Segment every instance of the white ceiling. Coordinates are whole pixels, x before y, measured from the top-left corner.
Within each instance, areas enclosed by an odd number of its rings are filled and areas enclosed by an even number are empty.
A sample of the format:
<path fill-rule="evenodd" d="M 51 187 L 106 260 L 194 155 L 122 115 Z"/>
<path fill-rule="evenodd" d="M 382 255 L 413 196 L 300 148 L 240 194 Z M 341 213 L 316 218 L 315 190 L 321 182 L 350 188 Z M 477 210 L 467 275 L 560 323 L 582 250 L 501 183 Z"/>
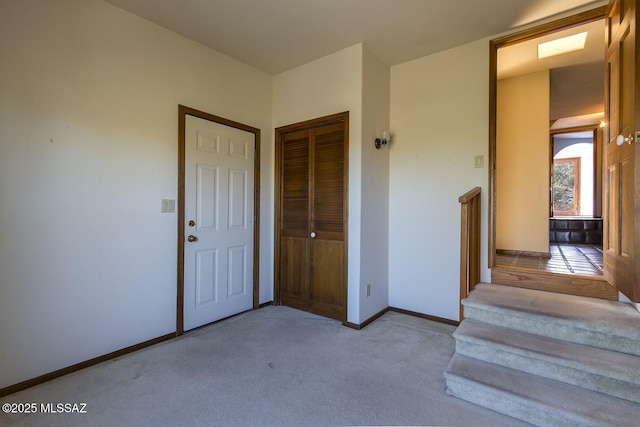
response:
<path fill-rule="evenodd" d="M 395 65 L 486 37 L 500 34 L 553 15 L 587 5 L 601 5 L 603 1 L 583 0 L 152 0 L 104 0 L 110 3 L 272 75 L 274 75 L 361 42 L 385 63 Z"/>

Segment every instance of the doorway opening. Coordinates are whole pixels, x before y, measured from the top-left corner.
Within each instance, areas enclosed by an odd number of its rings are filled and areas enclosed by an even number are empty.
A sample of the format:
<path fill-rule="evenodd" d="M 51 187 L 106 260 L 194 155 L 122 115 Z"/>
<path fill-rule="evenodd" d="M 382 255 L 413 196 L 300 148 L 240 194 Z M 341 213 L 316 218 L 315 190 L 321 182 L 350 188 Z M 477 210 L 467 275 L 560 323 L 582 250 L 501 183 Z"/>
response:
<path fill-rule="evenodd" d="M 496 268 L 521 268 L 555 273 L 602 277 L 602 131 L 599 126 L 604 117 L 604 26 L 605 6 L 492 41 L 490 64 L 490 205 L 489 264 L 493 275 Z M 587 32 L 585 50 L 542 59 L 537 56 L 538 44 L 573 34 Z M 562 282 L 558 281 L 557 292 L 565 292 Z"/>
<path fill-rule="evenodd" d="M 602 134 L 600 127 L 554 130 L 551 135 L 551 168 L 549 237 L 551 259 L 555 258 L 555 262 L 546 267 L 547 271 L 595 276 L 603 276 L 603 223 L 601 210 L 602 192 L 601 180 L 602 156 Z"/>

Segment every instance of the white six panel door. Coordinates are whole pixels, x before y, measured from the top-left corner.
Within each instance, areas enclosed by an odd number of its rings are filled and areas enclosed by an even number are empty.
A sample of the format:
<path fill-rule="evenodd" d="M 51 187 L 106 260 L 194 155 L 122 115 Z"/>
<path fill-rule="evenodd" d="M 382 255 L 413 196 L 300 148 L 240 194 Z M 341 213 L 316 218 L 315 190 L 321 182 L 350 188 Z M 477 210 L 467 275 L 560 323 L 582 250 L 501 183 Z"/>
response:
<path fill-rule="evenodd" d="M 218 123 L 187 115 L 185 125 L 185 213 L 184 280 L 184 329 L 189 330 L 250 309 L 253 305 L 254 148 L 254 134 Z"/>

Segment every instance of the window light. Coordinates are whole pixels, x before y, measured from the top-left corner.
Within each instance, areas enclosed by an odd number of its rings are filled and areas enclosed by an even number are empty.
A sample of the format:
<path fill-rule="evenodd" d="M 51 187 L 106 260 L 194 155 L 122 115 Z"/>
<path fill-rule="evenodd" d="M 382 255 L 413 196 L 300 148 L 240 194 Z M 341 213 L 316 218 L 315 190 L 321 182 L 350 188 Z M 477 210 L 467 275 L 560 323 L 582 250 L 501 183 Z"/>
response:
<path fill-rule="evenodd" d="M 577 34 L 573 35 L 547 42 L 538 45 L 538 58 L 540 59 L 552 56 L 566 53 L 582 49 L 584 49 L 586 40 L 587 32 Z"/>

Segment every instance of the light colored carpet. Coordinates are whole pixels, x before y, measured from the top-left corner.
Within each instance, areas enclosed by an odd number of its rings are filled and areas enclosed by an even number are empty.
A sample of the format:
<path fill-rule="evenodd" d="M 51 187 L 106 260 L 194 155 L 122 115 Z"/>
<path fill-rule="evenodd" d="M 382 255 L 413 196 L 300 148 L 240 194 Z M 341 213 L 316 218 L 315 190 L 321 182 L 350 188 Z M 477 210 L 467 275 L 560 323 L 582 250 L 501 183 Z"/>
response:
<path fill-rule="evenodd" d="M 640 314 L 630 305 L 619 302 L 491 284 L 478 284 L 464 301 L 465 319 L 454 334 L 456 341 L 456 352 L 445 374 L 449 393 L 460 398 L 540 426 L 638 426 L 640 418 Z"/>
<path fill-rule="evenodd" d="M 86 414 L 0 414 L 0 425 L 31 426 L 304 426 L 386 425 L 493 426 L 523 426 L 527 424 L 447 395 L 443 374 L 454 352 L 453 327 L 393 312 L 389 312 L 359 332 L 342 326 L 339 322 L 282 306 L 257 309 L 186 334 L 177 338 L 2 398 L 0 403 L 36 403 L 39 411 L 43 403 L 86 403 Z"/>

